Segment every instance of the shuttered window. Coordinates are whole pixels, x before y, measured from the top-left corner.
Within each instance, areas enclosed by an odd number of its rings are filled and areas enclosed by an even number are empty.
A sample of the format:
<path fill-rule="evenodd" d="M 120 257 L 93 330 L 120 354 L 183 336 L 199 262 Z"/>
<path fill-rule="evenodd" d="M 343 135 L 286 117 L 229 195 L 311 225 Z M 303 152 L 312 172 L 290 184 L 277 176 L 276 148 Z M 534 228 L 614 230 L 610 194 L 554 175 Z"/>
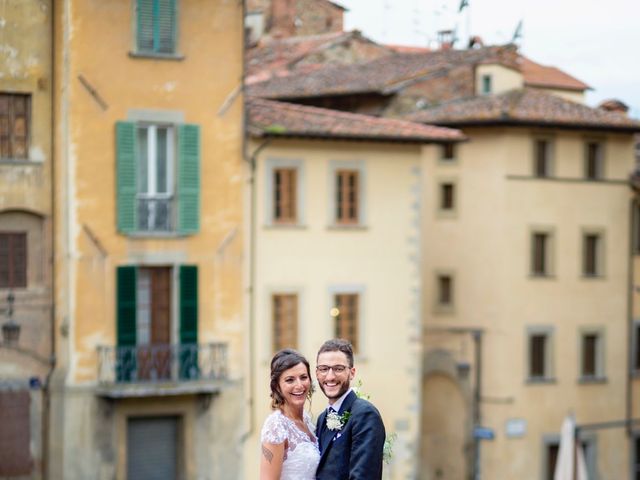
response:
<path fill-rule="evenodd" d="M 273 351 L 275 352 L 284 348 L 297 348 L 298 324 L 298 296 L 295 294 L 275 294 L 272 298 L 273 332 Z"/>
<path fill-rule="evenodd" d="M 127 478 L 132 479 L 174 480 L 178 478 L 184 478 L 179 470 L 179 452 L 182 434 L 181 429 L 181 418 L 173 416 L 168 417 L 147 417 L 129 418 L 127 422 Z"/>
<path fill-rule="evenodd" d="M 334 295 L 334 302 L 335 334 L 336 338 L 342 338 L 350 341 L 353 347 L 354 353 L 359 352 L 359 294 L 342 293 Z"/>
<path fill-rule="evenodd" d="M 28 390 L 8 391 L 0 392 L 0 477 L 7 477 L 28 476 L 32 471 L 33 464 L 30 451 L 30 395 Z"/>
<path fill-rule="evenodd" d="M 602 240 L 601 235 L 589 233 L 583 236 L 583 275 L 589 277 L 598 276 L 602 274 Z"/>
<path fill-rule="evenodd" d="M 359 180 L 359 172 L 356 170 L 336 170 L 336 222 L 339 224 L 355 224 L 359 222 L 359 211 L 360 207 L 359 202 L 360 189 Z"/>
<path fill-rule="evenodd" d="M 180 362 L 180 378 L 187 379 L 194 379 L 199 377 L 198 354 L 197 350 L 198 334 L 198 270 L 196 266 L 186 266 L 180 266 L 179 273 L 179 302 L 180 326 L 179 330 L 181 347 Z"/>
<path fill-rule="evenodd" d="M 27 236 L 26 232 L 0 232 L 0 288 L 26 288 L 27 284 Z"/>
<path fill-rule="evenodd" d="M 0 158 L 7 159 L 28 159 L 28 147 L 30 131 L 30 107 L 31 99 L 30 95 L 24 94 L 18 94 L 0 93 Z"/>
<path fill-rule="evenodd" d="M 274 194 L 273 205 L 274 209 L 273 216 L 274 222 L 279 223 L 295 223 L 297 219 L 297 170 L 294 168 L 278 168 L 274 170 Z"/>
<path fill-rule="evenodd" d="M 174 54 L 176 50 L 177 15 L 176 4 L 176 0 L 137 0 L 137 49 L 139 53 L 170 54 Z"/>
<path fill-rule="evenodd" d="M 542 334 L 533 334 L 529 339 L 529 369 L 530 367 L 529 378 L 534 379 L 546 378 L 548 368 L 547 363 L 548 335 L 540 333 Z"/>
<path fill-rule="evenodd" d="M 123 233 L 159 233 L 176 232 L 186 234 L 193 234 L 199 232 L 200 202 L 200 128 L 196 125 L 187 125 L 137 124 L 133 122 L 117 122 L 116 127 L 117 165 L 117 218 L 118 230 Z"/>

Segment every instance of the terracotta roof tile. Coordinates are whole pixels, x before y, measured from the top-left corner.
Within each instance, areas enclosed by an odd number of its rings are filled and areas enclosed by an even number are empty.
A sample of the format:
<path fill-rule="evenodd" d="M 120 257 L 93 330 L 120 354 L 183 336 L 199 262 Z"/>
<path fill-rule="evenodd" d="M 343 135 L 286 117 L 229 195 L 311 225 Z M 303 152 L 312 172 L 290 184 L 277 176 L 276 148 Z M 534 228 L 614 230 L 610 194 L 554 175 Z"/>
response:
<path fill-rule="evenodd" d="M 378 141 L 394 141 L 420 143 L 443 141 L 460 141 L 466 139 L 459 130 L 420 124 L 402 120 L 383 118 L 300 105 L 248 97 L 247 101 L 249 132 L 255 136 L 284 136 L 341 139 L 352 139 Z"/>
<path fill-rule="evenodd" d="M 509 47 L 494 46 L 468 50 L 442 50 L 425 53 L 411 53 L 390 55 L 363 64 L 340 66 L 332 66 L 308 73 L 281 77 L 250 85 L 249 91 L 251 95 L 267 98 L 298 98 L 328 95 L 339 95 L 376 92 L 382 94 L 388 94 L 400 89 L 408 83 L 433 75 L 439 74 L 453 67 L 482 63 L 497 62 L 512 68 L 518 68 L 518 58 L 516 50 Z"/>
<path fill-rule="evenodd" d="M 525 83 L 528 86 L 554 88 L 582 91 L 592 88 L 583 82 L 553 66 L 545 66 L 537 63 L 523 56 L 522 59 L 521 67 Z"/>
<path fill-rule="evenodd" d="M 527 124 L 531 125 L 610 130 L 640 131 L 640 122 L 617 112 L 609 112 L 570 101 L 555 95 L 533 89 L 507 91 L 502 94 L 477 97 L 452 101 L 406 116 L 405 119 L 432 124 L 455 126 L 487 124 Z"/>
<path fill-rule="evenodd" d="M 380 56 L 394 53 L 391 49 L 385 46 L 377 44 L 365 37 L 358 30 L 347 32 L 334 32 L 305 36 L 297 36 L 278 39 L 269 39 L 250 49 L 246 52 L 247 83 L 252 83 L 263 80 L 272 76 L 281 76 L 299 72 L 297 63 L 311 55 L 331 48 L 336 45 L 345 44 L 351 41 L 360 41 L 373 46 L 380 51 Z M 317 65 L 321 68 L 326 65 Z"/>

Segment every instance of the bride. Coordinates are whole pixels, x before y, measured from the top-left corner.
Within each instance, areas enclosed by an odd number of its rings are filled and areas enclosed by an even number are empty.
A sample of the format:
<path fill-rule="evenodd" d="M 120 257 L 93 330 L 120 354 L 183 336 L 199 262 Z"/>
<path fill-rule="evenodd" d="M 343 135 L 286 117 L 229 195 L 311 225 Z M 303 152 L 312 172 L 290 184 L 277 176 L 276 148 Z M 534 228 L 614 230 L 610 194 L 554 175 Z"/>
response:
<path fill-rule="evenodd" d="M 309 362 L 297 350 L 285 349 L 276 353 L 271 362 L 271 370 L 270 383 L 273 412 L 266 419 L 261 432 L 262 454 L 260 468 L 260 480 L 314 480 L 316 469 L 320 459 L 318 443 L 314 433 L 314 427 L 309 414 L 303 408 L 306 400 L 311 397 L 313 390 Z"/>

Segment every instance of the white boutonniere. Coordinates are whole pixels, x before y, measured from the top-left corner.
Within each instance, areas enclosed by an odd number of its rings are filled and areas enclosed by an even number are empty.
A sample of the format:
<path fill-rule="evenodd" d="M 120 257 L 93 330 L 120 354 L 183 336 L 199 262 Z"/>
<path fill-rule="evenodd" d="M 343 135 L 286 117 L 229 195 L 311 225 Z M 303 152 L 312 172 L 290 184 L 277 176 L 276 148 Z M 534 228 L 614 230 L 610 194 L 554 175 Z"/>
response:
<path fill-rule="evenodd" d="M 341 430 L 344 426 L 348 420 L 351 414 L 348 410 L 341 415 L 335 412 L 331 412 L 327 414 L 326 421 L 326 427 L 330 430 L 334 431 L 335 430 Z"/>

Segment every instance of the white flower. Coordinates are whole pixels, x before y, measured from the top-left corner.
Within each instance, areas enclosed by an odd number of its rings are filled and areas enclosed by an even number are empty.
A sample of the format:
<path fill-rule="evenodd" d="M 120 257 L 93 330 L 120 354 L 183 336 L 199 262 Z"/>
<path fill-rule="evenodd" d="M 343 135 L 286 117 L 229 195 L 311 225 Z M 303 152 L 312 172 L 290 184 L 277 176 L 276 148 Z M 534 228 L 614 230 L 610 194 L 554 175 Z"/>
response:
<path fill-rule="evenodd" d="M 342 418 L 335 412 L 331 412 L 327 414 L 326 421 L 326 425 L 329 430 L 338 430 L 342 429 L 343 425 Z"/>

